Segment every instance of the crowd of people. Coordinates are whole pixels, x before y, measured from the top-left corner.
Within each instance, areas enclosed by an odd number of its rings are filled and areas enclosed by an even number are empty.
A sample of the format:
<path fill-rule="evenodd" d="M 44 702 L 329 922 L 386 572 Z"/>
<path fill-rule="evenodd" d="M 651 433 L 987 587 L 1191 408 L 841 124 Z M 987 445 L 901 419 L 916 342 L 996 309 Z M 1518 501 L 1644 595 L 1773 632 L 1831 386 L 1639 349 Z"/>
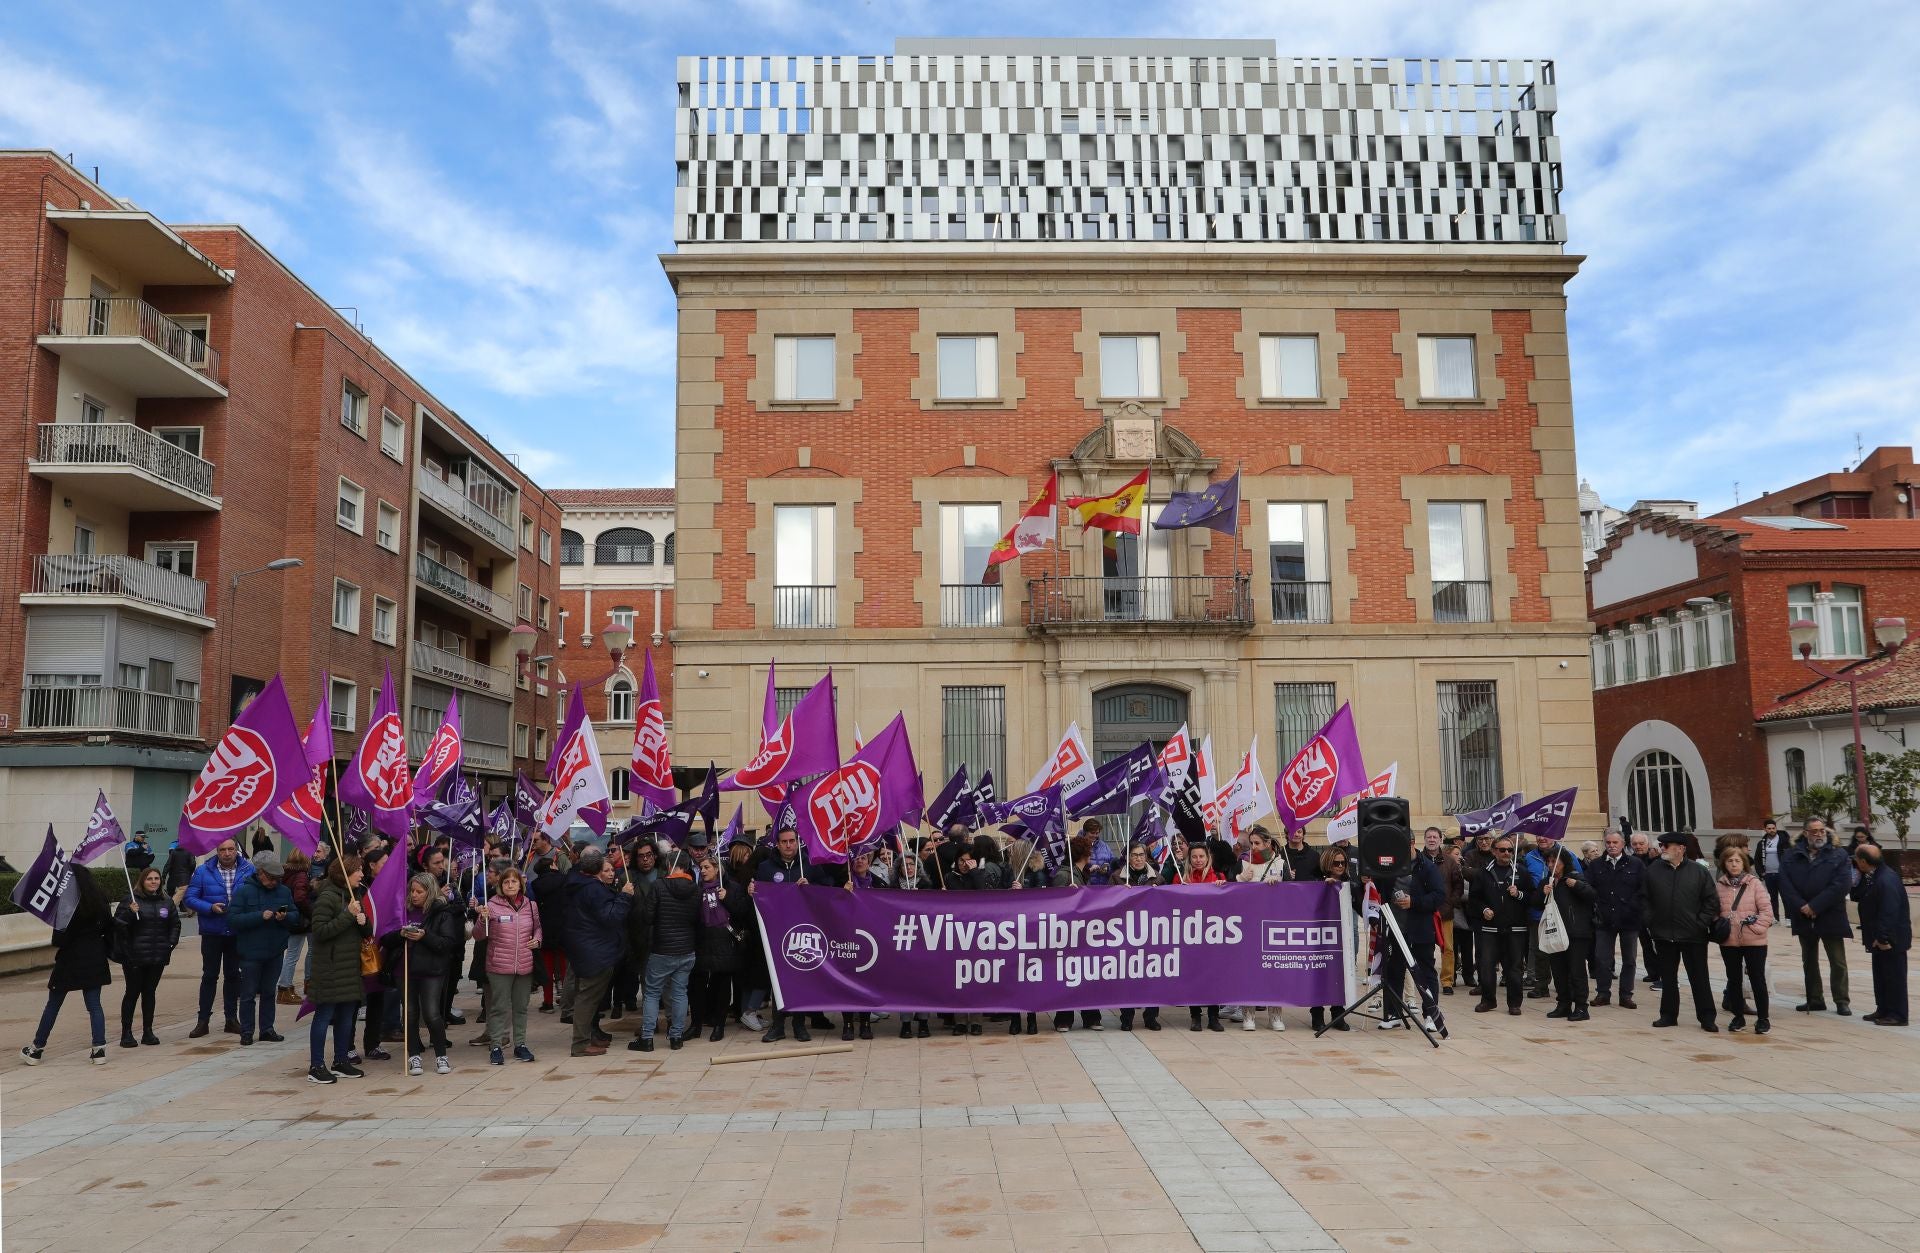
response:
<path fill-rule="evenodd" d="M 1367 884 L 1346 843 L 1319 847 L 1254 826 L 1243 841 L 1175 839 L 1163 860 L 1136 843 L 1119 855 L 1104 844 L 1099 820 L 1087 820 L 1054 872 L 1034 844 L 956 825 L 898 852 L 884 846 L 844 864 L 808 862 L 792 829 L 763 844 L 746 833 L 719 849 L 697 830 L 682 847 L 645 838 L 573 845 L 535 834 L 523 849 L 492 840 L 463 870 L 445 838 L 422 844 L 407 869 L 404 919 L 376 929 L 367 892 L 393 851 L 377 834 L 355 851 L 280 855 L 263 832 L 247 856 L 229 839 L 197 866 L 175 846 L 162 866 L 141 836 L 127 846 L 127 898 L 112 904 L 89 873 L 76 875 L 77 908 L 58 932 L 46 1006 L 24 1060 L 38 1065 L 67 994 L 80 992 L 90 1019 L 93 1064 L 108 1059 L 102 991 L 121 966 L 120 1048 L 153 1047 L 156 990 L 181 941 L 183 914 L 194 917 L 201 960 L 194 1038 L 213 1033 L 215 1004 L 239 1045 L 278 1041 L 283 1010 L 309 1015 L 309 1078 L 321 1085 L 363 1076 L 363 1063 L 393 1059 L 385 1044 L 403 1044 L 409 1075 L 452 1070 L 452 1031 L 469 1021 L 455 1002 L 464 980 L 479 991 L 477 1046 L 492 1066 L 536 1060 L 528 1042 L 529 1013 L 555 1015 L 570 1028 L 572 1057 L 602 1056 L 614 1042 L 613 1023 L 632 1023 L 631 1051 L 677 1050 L 703 1033 L 720 1043 L 733 1022 L 771 1043 L 834 1028 L 827 1016 L 774 1005 L 752 898 L 769 884 L 852 890 L 975 891 L 1337 881 L 1376 953 L 1383 1029 L 1442 1025 L 1441 1000 L 1463 984 L 1481 1012 L 1522 1013 L 1526 999 L 1554 1001 L 1546 1017 L 1584 1023 L 1598 1006 L 1633 1008 L 1637 970 L 1661 996 L 1654 1028 L 1678 1025 L 1682 970 L 1702 1030 L 1772 1030 L 1766 963 L 1771 929 L 1784 920 L 1799 941 L 1807 994 L 1797 1011 L 1852 1014 L 1845 944 L 1856 932 L 1871 957 L 1875 1025 L 1907 1025 L 1906 957 L 1912 938 L 1907 895 L 1897 869 L 1862 831 L 1842 850 L 1817 818 L 1792 840 L 1772 823 L 1756 838 L 1720 835 L 1709 860 L 1692 833 L 1606 835 L 1580 849 L 1490 832 L 1471 840 L 1428 826 L 1397 875 Z M 1037 1014 L 928 1013 L 842 1014 L 840 1039 L 873 1039 L 876 1022 L 895 1016 L 900 1039 L 1001 1029 L 1015 1036 L 1041 1030 Z M 1187 1006 L 1192 1032 L 1284 1027 L 1279 1006 Z M 1053 1014 L 1054 1031 L 1105 1029 L 1107 1013 L 1087 1009 Z M 1114 1010 L 1120 1030 L 1161 1030 L 1160 1006 Z M 1341 1005 L 1308 1008 L 1314 1031 L 1352 1029 Z M 1715 1003 L 1708 948 L 1720 950 L 1724 980 Z"/>

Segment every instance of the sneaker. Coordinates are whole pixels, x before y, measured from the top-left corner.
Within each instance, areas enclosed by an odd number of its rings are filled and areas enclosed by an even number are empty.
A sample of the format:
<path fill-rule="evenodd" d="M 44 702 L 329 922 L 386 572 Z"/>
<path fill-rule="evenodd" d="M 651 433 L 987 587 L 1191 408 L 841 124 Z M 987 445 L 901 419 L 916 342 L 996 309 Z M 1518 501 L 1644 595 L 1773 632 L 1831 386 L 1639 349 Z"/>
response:
<path fill-rule="evenodd" d="M 107 1051 L 104 1045 L 91 1046 L 89 1056 L 91 1064 L 98 1066 L 106 1064 L 107 1058 Z"/>
<path fill-rule="evenodd" d="M 1225 1016 L 1235 1022 L 1241 1022 L 1245 1015 L 1244 1007 L 1235 1006 L 1228 1010 Z"/>
<path fill-rule="evenodd" d="M 1401 1021 L 1397 1018 L 1386 1018 L 1377 1024 L 1377 1029 L 1382 1030 L 1391 1030 L 1400 1029 L 1402 1025 Z"/>
<path fill-rule="evenodd" d="M 391 1060 L 392 1054 L 385 1049 L 375 1046 L 366 1050 L 365 1059 L 371 1061 L 382 1061 Z"/>
<path fill-rule="evenodd" d="M 504 1057 L 503 1050 L 499 1047 L 492 1047 L 489 1053 L 489 1064 L 493 1066 L 504 1066 Z"/>
<path fill-rule="evenodd" d="M 1432 1017 L 1423 1016 L 1420 1021 L 1423 1028 L 1428 1032 L 1435 1032 L 1440 1030 L 1440 1028 Z"/>
<path fill-rule="evenodd" d="M 365 1077 L 364 1071 L 356 1064 L 350 1060 L 334 1062 L 330 1069 L 338 1077 L 357 1079 Z"/>
<path fill-rule="evenodd" d="M 766 1023 L 757 1012 L 750 1011 L 741 1015 L 739 1024 L 744 1028 L 751 1031 L 765 1031 Z"/>
<path fill-rule="evenodd" d="M 1274 1008 L 1269 1010 L 1270 1016 L 1270 1026 L 1273 1031 L 1279 1032 L 1285 1030 L 1285 1025 L 1278 1008 Z"/>
<path fill-rule="evenodd" d="M 1258 1025 L 1254 1014 L 1248 1014 L 1243 1016 L 1241 1020 L 1244 1031 L 1252 1032 L 1256 1030 Z"/>
<path fill-rule="evenodd" d="M 25 1064 L 29 1066 L 37 1066 L 43 1059 L 45 1048 L 31 1045 L 23 1046 L 20 1052 Z"/>
<path fill-rule="evenodd" d="M 525 1045 L 515 1047 L 514 1052 L 514 1056 L 517 1061 L 529 1063 L 536 1061 L 535 1056 Z"/>
<path fill-rule="evenodd" d="M 284 1036 L 276 1032 L 269 1030 L 264 1030 L 259 1033 L 258 1039 L 262 1042 L 267 1043 L 277 1043 L 284 1042 Z"/>
<path fill-rule="evenodd" d="M 1085 1029 L 1096 1031 L 1104 1031 L 1104 1021 L 1101 1019 L 1097 1019 Z"/>
<path fill-rule="evenodd" d="M 435 1057 L 435 1069 L 437 1074 L 444 1075 L 450 1073 L 451 1067 L 447 1057 L 443 1055 Z"/>
<path fill-rule="evenodd" d="M 319 1084 L 330 1085 L 338 1082 L 334 1074 L 324 1065 L 311 1066 L 307 1073 L 308 1081 Z"/>
<path fill-rule="evenodd" d="M 409 1057 L 407 1065 L 407 1074 L 411 1077 L 423 1076 L 424 1070 L 421 1056 L 415 1055 Z"/>

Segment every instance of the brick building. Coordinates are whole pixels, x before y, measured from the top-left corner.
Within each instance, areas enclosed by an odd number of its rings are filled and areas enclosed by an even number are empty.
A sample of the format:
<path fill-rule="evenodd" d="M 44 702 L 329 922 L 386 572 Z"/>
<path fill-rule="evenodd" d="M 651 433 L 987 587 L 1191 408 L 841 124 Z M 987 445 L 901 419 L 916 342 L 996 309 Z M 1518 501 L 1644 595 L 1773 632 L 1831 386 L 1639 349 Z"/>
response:
<path fill-rule="evenodd" d="M 508 631 L 523 620 L 545 630 L 558 589 L 559 505 L 238 225 L 174 226 L 113 195 L 49 152 L 0 152 L 0 397 L 15 420 L 0 429 L 0 453 L 19 518 L 0 541 L 0 853 L 34 850 L 49 820 L 70 833 L 103 787 L 127 826 L 172 834 L 186 790 L 232 711 L 278 671 L 303 724 L 320 699 L 324 673 L 341 755 L 357 742 L 388 666 L 399 685 L 413 752 L 422 751 L 452 692 L 461 694 L 470 768 L 497 794 L 529 752 L 539 709 L 531 683 L 516 691 Z"/>
<path fill-rule="evenodd" d="M 628 796 L 627 779 L 644 650 L 651 649 L 671 743 L 673 664 L 672 660 L 673 580 L 677 544 L 673 488 L 556 489 L 551 495 L 562 509 L 560 594 L 552 665 L 556 667 L 556 698 L 564 698 L 569 682 L 585 682 L 584 702 L 595 727 L 613 801 L 612 820 L 618 823 L 632 814 L 635 804 Z M 600 633 L 614 621 L 631 629 L 630 650 L 612 674 Z M 687 762 L 678 764 L 675 772 L 684 782 L 691 773 Z"/>
<path fill-rule="evenodd" d="M 1816 476 L 1787 488 L 1746 501 L 1717 516 L 1771 516 L 1784 515 L 1836 519 L 1857 518 L 1912 519 L 1919 515 L 1913 497 L 1920 484 L 1920 465 L 1915 465 L 1911 446 L 1881 446 L 1868 453 L 1855 468 Z"/>
<path fill-rule="evenodd" d="M 1844 689 L 1820 683 L 1792 652 L 1788 630 L 1791 621 L 1812 620 L 1820 629 L 1814 655 L 1833 668 L 1866 658 L 1875 648 L 1872 625 L 1876 617 L 1901 616 L 1920 624 L 1920 523 L 1903 520 L 1819 520 L 1790 514 L 1690 521 L 1637 511 L 1628 517 L 1589 566 L 1596 742 L 1610 814 L 1629 816 L 1638 829 L 1756 829 L 1767 817 L 1787 814 L 1806 782 L 1825 782 L 1844 769 L 1840 753 L 1852 740 Z M 1869 730 L 1867 748 L 1899 752 L 1895 740 Z"/>
<path fill-rule="evenodd" d="M 1232 760 L 1256 737 L 1270 777 L 1340 701 L 1352 700 L 1370 764 L 1401 763 L 1401 789 L 1422 819 L 1577 783 L 1598 824 L 1564 291 L 1579 261 L 1564 252 L 1551 63 L 1284 59 L 1265 41 L 900 41 L 894 57 L 687 57 L 680 62 L 678 248 L 662 260 L 679 300 L 676 757 L 738 765 L 753 752 L 768 658 L 778 658 L 784 699 L 833 668 L 845 741 L 904 710 L 929 788 L 961 762 L 1019 787 L 1076 719 L 1101 758 L 1190 724 Z M 1151 531 L 1113 543 L 1063 520 L 1057 549 L 1006 567 L 1002 587 L 981 585 L 986 551 L 1054 472 L 1066 496 L 1112 491 L 1149 468 L 1149 506 L 1241 471 L 1239 532 Z"/>

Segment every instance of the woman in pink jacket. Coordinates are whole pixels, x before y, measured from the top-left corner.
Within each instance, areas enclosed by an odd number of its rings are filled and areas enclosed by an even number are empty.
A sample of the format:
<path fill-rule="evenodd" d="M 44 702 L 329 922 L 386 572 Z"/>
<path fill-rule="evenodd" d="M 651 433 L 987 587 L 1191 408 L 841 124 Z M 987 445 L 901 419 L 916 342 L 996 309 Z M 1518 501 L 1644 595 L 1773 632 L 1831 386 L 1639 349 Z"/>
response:
<path fill-rule="evenodd" d="M 1726 926 L 1726 937 L 1720 941 L 1729 995 L 1733 998 L 1729 1031 L 1743 1031 L 1748 1009 L 1740 987 L 1743 970 L 1753 993 L 1756 1034 L 1766 1034 L 1770 1029 L 1766 966 L 1768 931 L 1774 920 L 1770 897 L 1764 883 L 1753 872 L 1747 847 L 1743 844 L 1727 844 L 1718 851 L 1720 872 L 1716 879 L 1722 921 Z"/>
<path fill-rule="evenodd" d="M 490 1063 L 503 1066 L 510 1018 L 514 1056 L 525 1063 L 536 1060 L 526 1044 L 527 1013 L 536 951 L 543 942 L 538 910 L 525 891 L 525 880 L 520 870 L 511 866 L 499 872 L 497 889 L 474 924 L 474 938 L 487 940 L 485 965 L 489 983 L 488 1024 L 492 1042 Z"/>

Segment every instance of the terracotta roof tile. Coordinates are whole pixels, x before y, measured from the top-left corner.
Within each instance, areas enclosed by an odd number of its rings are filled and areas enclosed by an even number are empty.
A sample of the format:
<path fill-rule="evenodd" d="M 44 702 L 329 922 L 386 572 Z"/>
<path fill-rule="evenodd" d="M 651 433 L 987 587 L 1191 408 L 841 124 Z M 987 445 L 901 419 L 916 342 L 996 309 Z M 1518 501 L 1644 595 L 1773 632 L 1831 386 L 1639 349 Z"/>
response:
<path fill-rule="evenodd" d="M 1862 680 L 1859 686 L 1862 710 L 1874 706 L 1920 706 L 1920 646 L 1906 647 L 1896 654 L 1891 664 Z M 1851 707 L 1848 687 L 1842 683 L 1820 681 L 1785 697 L 1760 712 L 1758 720 L 1765 721 L 1848 713 Z M 1876 663 L 1869 660 L 1850 663 L 1848 670 Z"/>
<path fill-rule="evenodd" d="M 675 502 L 675 489 L 671 487 L 631 487 L 619 488 L 552 489 L 548 494 L 563 507 L 598 508 L 628 506 L 672 506 Z"/>
<path fill-rule="evenodd" d="M 1839 529 L 1822 528 L 1785 530 L 1740 518 L 1727 519 L 1717 518 L 1699 525 L 1736 533 L 1742 549 L 1762 551 L 1789 550 L 1874 550 L 1920 551 L 1920 520 L 1898 519 L 1855 519 L 1835 520 Z"/>

